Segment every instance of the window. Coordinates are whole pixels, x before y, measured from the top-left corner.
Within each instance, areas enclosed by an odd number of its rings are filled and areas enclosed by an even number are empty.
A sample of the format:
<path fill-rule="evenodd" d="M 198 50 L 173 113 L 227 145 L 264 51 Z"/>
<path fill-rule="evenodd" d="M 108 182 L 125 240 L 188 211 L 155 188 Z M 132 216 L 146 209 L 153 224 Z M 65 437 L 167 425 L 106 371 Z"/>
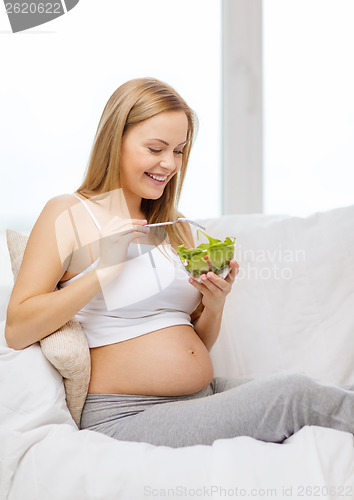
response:
<path fill-rule="evenodd" d="M 265 0 L 263 6 L 264 159 L 264 212 L 269 213 L 286 213 L 296 215 L 306 215 L 316 211 L 325 210 L 354 203 L 354 67 L 353 58 L 354 36 L 354 2 L 350 0 Z"/>

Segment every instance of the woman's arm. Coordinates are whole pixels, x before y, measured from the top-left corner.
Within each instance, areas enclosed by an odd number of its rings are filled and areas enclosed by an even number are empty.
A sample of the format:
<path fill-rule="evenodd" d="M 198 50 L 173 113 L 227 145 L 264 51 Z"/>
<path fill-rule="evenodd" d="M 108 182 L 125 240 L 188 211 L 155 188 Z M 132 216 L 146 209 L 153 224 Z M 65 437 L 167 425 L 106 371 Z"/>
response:
<path fill-rule="evenodd" d="M 237 261 L 233 259 L 230 263 L 231 270 L 225 279 L 221 278 L 211 271 L 202 276 L 203 283 L 199 283 L 194 279 L 190 277 L 189 282 L 203 294 L 202 302 L 204 309 L 199 318 L 194 324 L 195 331 L 201 339 L 209 352 L 216 341 L 219 334 L 224 306 L 227 295 L 230 293 L 232 286 L 239 269 Z"/>
<path fill-rule="evenodd" d="M 204 306 L 201 299 L 199 304 L 196 309 L 192 312 L 191 317 L 191 322 L 194 326 L 196 322 L 200 317 L 204 309 Z"/>
<path fill-rule="evenodd" d="M 100 282 L 97 276 L 96 270 L 92 270 L 65 288 L 52 292 L 42 293 L 28 298 L 20 302 L 16 293 L 12 295 L 8 309 L 5 327 L 5 335 L 8 346 L 14 349 L 22 349 L 51 334 L 63 325 L 70 319 L 82 308 L 100 291 L 101 287 Z"/>
<path fill-rule="evenodd" d="M 205 345 L 208 351 L 210 352 L 218 336 L 219 335 L 222 317 L 222 310 L 217 312 L 218 313 L 213 313 L 206 308 L 205 307 L 203 311 L 194 324 L 194 329 Z"/>
<path fill-rule="evenodd" d="M 28 240 L 20 270 L 13 288 L 8 307 L 5 328 L 5 335 L 8 345 L 16 349 L 22 349 L 50 334 L 60 327 L 76 314 L 100 289 L 100 283 L 94 270 L 88 273 L 61 290 L 53 291 L 66 270 L 74 244 L 72 227 L 60 225 L 58 221 L 64 221 L 62 215 L 74 201 L 72 196 L 69 202 L 67 194 L 50 199 L 43 209 L 32 230 Z"/>

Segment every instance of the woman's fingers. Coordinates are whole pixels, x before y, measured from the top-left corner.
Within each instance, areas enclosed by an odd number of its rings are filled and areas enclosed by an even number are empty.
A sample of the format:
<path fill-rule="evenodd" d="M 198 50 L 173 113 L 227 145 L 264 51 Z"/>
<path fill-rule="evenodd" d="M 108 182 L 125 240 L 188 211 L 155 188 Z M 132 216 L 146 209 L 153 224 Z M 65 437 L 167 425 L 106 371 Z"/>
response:
<path fill-rule="evenodd" d="M 226 293 L 229 293 L 230 289 L 230 285 L 222 278 L 218 276 L 215 273 L 211 272 L 206 273 L 208 274 L 203 274 L 201 277 L 202 281 L 207 287 L 211 291 L 217 291 L 217 289 L 219 289 Z"/>
<path fill-rule="evenodd" d="M 214 291 L 218 288 L 222 290 L 227 293 L 231 292 L 231 287 L 239 271 L 239 265 L 236 260 L 230 260 L 230 265 L 231 269 L 226 278 L 222 278 L 214 273 L 213 272 L 209 272 L 200 276 L 202 283 L 198 283 L 195 279 L 191 278 L 189 281 L 202 291 L 204 284 L 210 291 Z"/>
<path fill-rule="evenodd" d="M 149 233 L 150 228 L 144 226 L 147 220 L 135 219 L 124 219 L 114 215 L 107 224 L 103 226 L 99 234 L 100 254 L 101 259 L 100 264 L 101 267 L 108 267 L 126 262 L 129 244 L 135 242 L 141 244 Z"/>
<path fill-rule="evenodd" d="M 226 275 L 225 281 L 226 281 L 231 284 L 232 283 L 233 283 L 236 277 L 236 276 L 239 272 L 239 266 L 238 262 L 234 259 L 233 258 L 230 262 L 230 265 L 231 269 L 227 276 Z"/>

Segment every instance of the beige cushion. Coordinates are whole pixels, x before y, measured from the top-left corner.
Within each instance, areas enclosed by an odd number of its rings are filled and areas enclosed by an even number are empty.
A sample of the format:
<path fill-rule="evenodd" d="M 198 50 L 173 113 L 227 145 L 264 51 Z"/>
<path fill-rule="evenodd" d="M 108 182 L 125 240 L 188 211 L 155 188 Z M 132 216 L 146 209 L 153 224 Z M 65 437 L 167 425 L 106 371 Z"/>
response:
<path fill-rule="evenodd" d="M 42 339 L 40 343 L 43 353 L 59 372 L 63 376 L 67 405 L 72 416 L 78 427 L 79 427 L 82 410 L 87 395 L 90 378 L 90 371 L 91 367 L 89 347 L 84 333 L 79 322 L 74 317 L 64 325 L 53 333 Z M 7 242 L 14 278 L 14 282 L 16 280 L 22 261 L 28 237 L 8 228 L 6 231 Z"/>

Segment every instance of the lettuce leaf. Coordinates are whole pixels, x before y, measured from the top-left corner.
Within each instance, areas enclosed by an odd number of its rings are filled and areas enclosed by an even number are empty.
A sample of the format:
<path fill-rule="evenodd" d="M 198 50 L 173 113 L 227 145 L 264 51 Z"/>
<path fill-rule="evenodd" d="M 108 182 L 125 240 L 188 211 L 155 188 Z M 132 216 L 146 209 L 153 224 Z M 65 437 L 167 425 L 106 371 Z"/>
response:
<path fill-rule="evenodd" d="M 177 247 L 177 251 L 182 263 L 188 272 L 197 277 L 204 273 L 206 273 L 210 270 L 217 274 L 227 267 L 234 254 L 235 237 L 232 238 L 228 237 L 223 241 L 211 237 L 202 231 L 199 231 L 208 238 L 209 243 L 203 243 L 194 248 L 186 249 L 184 244 Z"/>

